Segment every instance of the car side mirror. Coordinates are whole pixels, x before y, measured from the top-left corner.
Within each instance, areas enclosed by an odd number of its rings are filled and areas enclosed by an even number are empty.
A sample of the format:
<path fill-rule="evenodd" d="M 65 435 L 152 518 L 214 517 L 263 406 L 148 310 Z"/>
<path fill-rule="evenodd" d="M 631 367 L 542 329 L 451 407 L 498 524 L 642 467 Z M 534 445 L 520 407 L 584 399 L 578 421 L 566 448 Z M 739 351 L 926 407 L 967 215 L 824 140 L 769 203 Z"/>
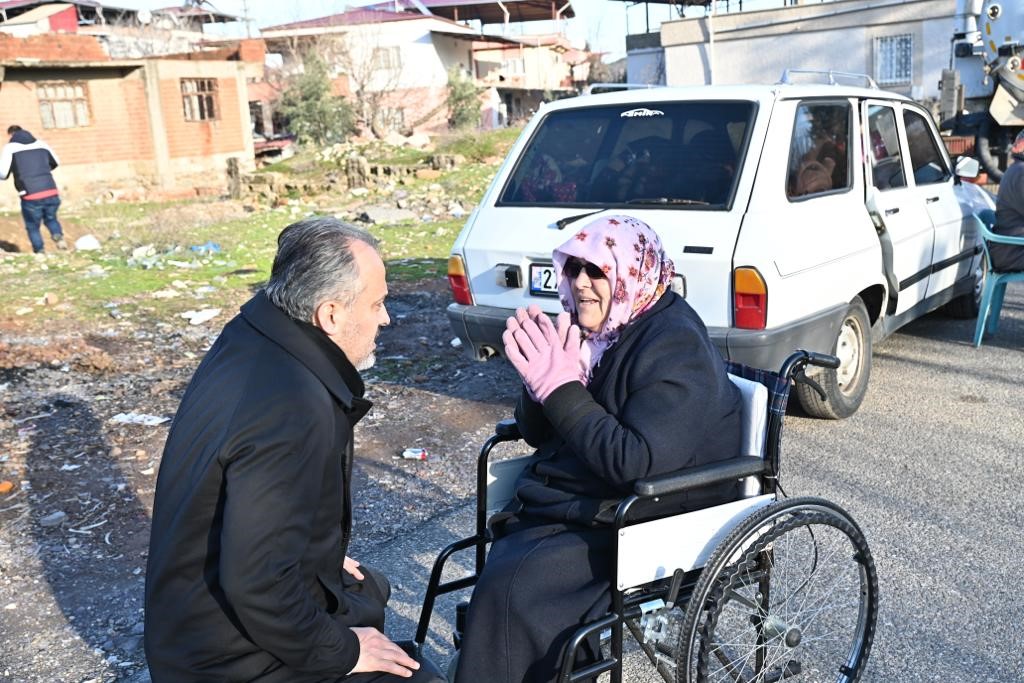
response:
<path fill-rule="evenodd" d="M 957 158 L 955 166 L 955 171 L 956 175 L 962 178 L 972 179 L 977 178 L 980 173 L 980 163 L 976 158 L 962 156 Z"/>

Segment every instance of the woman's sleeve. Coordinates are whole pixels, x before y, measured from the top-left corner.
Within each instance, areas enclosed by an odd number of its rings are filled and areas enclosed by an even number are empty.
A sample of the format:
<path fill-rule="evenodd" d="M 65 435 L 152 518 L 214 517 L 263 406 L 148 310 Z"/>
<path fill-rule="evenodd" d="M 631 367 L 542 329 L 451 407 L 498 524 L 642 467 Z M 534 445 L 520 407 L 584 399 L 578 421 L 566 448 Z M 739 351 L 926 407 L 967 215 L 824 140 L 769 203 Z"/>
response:
<path fill-rule="evenodd" d="M 524 387 L 515 410 L 515 418 L 521 434 L 526 442 L 531 446 L 536 448 L 549 439 L 555 434 L 551 424 L 545 415 L 541 404 L 533 400 Z"/>
<path fill-rule="evenodd" d="M 573 451 L 594 473 L 615 486 L 628 488 L 638 479 L 665 474 L 699 464 L 709 459 L 700 453 L 713 439 L 707 436 L 726 428 L 723 419 L 734 400 L 725 383 L 721 366 L 709 353 L 706 345 L 693 329 L 692 336 L 681 338 L 676 334 L 660 334 L 634 351 L 637 355 L 627 365 L 627 396 L 614 415 L 599 404 L 582 385 L 573 382 L 555 390 L 544 405 L 544 412 L 554 429 L 562 436 Z"/>

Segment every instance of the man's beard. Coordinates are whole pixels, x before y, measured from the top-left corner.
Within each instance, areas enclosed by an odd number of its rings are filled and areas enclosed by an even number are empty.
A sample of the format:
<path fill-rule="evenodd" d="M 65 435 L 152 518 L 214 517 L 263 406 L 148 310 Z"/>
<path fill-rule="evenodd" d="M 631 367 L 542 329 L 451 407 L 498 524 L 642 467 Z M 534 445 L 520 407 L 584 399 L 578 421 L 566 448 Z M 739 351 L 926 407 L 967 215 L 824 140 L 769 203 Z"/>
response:
<path fill-rule="evenodd" d="M 368 355 L 358 362 L 353 365 L 357 371 L 364 371 L 370 369 L 375 363 L 376 359 L 374 351 L 371 351 Z"/>

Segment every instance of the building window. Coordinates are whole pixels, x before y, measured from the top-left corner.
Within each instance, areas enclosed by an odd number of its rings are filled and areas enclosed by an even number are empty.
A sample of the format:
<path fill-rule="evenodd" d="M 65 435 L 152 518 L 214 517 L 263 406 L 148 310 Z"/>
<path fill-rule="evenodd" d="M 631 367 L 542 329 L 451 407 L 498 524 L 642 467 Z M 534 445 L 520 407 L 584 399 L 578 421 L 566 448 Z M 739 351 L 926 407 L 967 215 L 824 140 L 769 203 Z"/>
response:
<path fill-rule="evenodd" d="M 39 103 L 41 119 L 44 129 L 84 127 L 90 125 L 90 120 L 88 98 L 88 91 L 85 82 L 58 82 L 40 83 L 37 87 L 37 96 Z"/>
<path fill-rule="evenodd" d="M 879 85 L 888 86 L 912 83 L 913 47 L 913 37 L 910 33 L 876 38 L 874 54 L 875 72 L 875 78 Z"/>
<path fill-rule="evenodd" d="M 401 61 L 400 48 L 396 46 L 394 47 L 378 48 L 374 48 L 373 53 L 373 64 L 376 68 L 389 71 L 400 70 L 401 66 Z"/>
<path fill-rule="evenodd" d="M 525 74 L 525 60 L 522 58 L 513 58 L 509 59 L 505 59 L 502 64 L 502 67 L 506 75 L 511 76 L 520 76 Z"/>
<path fill-rule="evenodd" d="M 403 108 L 381 107 L 378 114 L 378 122 L 386 129 L 392 131 L 402 131 L 405 127 L 405 113 Z"/>
<path fill-rule="evenodd" d="M 184 117 L 186 121 L 206 121 L 218 118 L 217 95 L 217 81 L 213 79 L 181 79 L 181 88 Z"/>

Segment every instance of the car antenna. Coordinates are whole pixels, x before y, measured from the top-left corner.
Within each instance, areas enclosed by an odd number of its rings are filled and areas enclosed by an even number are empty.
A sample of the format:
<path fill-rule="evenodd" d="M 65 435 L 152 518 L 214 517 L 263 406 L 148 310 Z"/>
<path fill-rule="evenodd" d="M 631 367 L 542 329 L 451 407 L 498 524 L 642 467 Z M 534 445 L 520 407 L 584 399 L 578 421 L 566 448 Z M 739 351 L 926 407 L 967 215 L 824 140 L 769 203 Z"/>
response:
<path fill-rule="evenodd" d="M 562 218 L 556 221 L 555 225 L 558 230 L 563 230 L 568 225 L 578 220 L 609 210 L 608 208 L 603 208 L 595 211 L 570 216 Z"/>

